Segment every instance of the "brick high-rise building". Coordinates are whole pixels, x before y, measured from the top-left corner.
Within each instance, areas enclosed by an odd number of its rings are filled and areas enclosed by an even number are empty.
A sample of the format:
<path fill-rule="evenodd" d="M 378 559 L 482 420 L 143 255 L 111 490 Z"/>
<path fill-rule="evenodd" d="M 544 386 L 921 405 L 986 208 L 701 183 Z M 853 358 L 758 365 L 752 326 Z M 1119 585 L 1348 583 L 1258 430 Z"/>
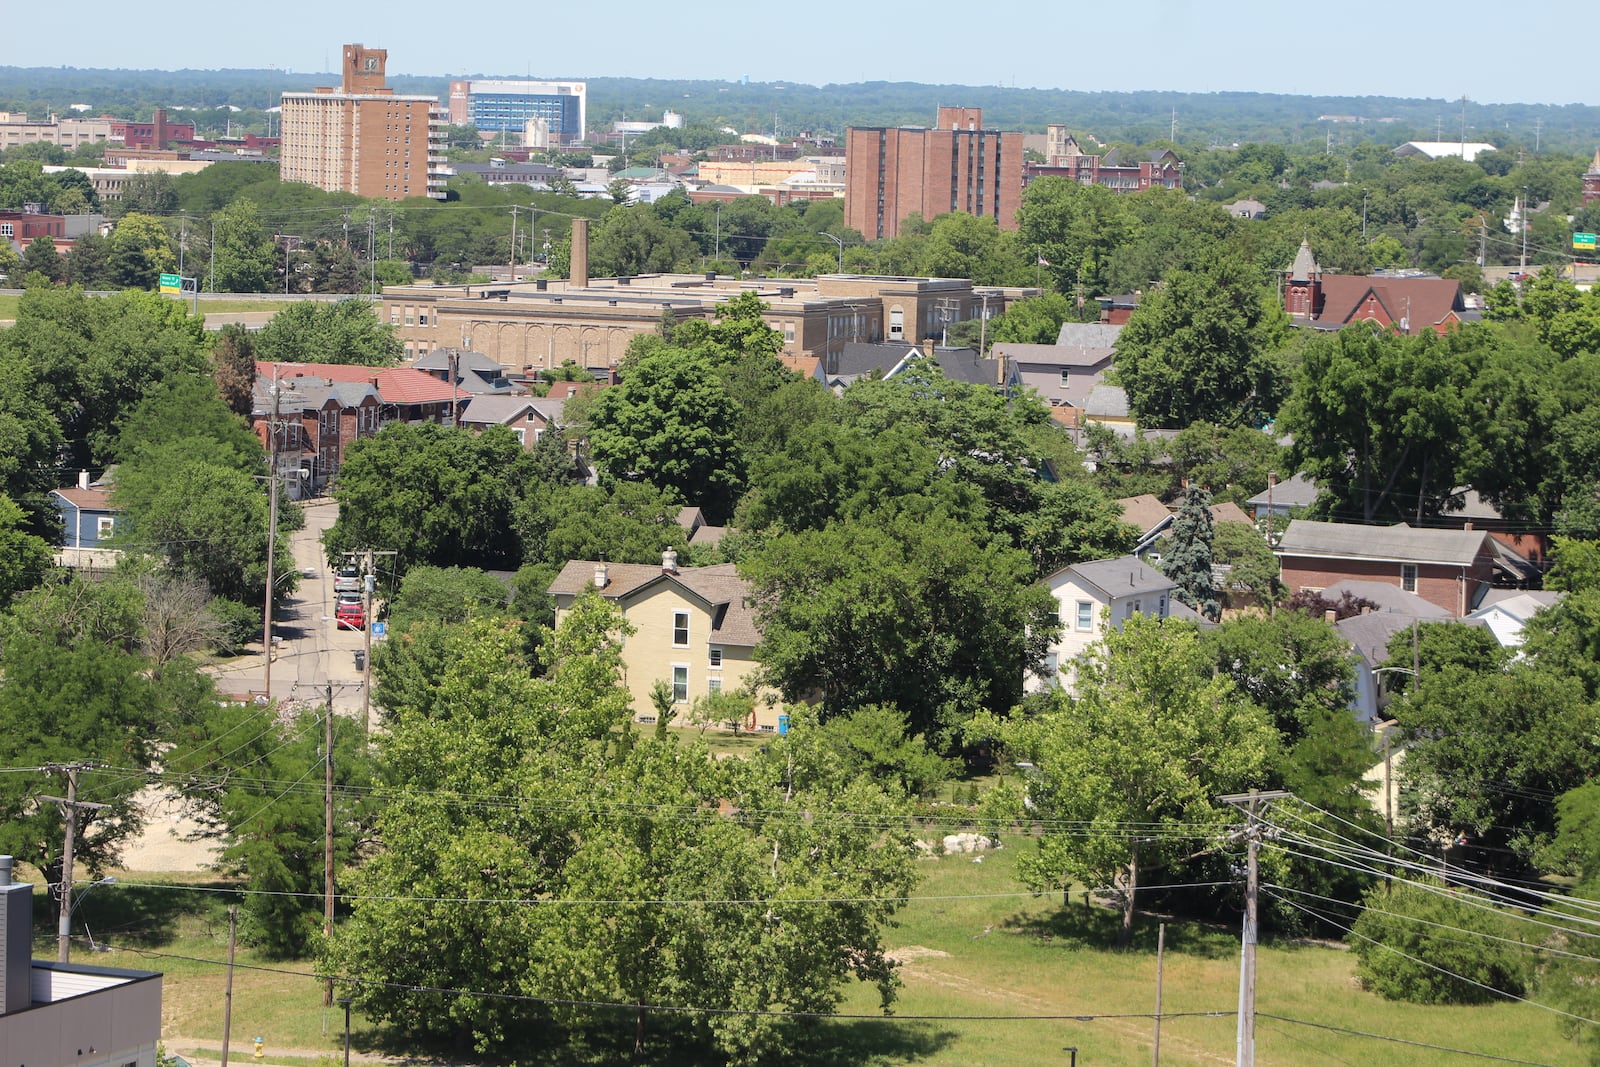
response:
<path fill-rule="evenodd" d="M 445 115 L 436 97 L 396 95 L 385 83 L 386 51 L 355 44 L 344 46 L 341 88 L 319 87 L 310 92 L 285 92 L 282 99 L 281 180 L 311 184 L 328 191 L 346 191 L 365 197 L 393 200 L 422 196 L 444 199 L 446 182 L 442 173 Z"/>
<path fill-rule="evenodd" d="M 900 224 L 913 212 L 928 219 L 957 210 L 995 220 L 1002 229 L 1014 229 L 1022 192 L 1023 134 L 983 129 L 981 108 L 939 107 L 936 129 L 913 127 L 851 127 L 846 132 L 846 225 L 862 233 L 869 240 L 897 237 Z"/>

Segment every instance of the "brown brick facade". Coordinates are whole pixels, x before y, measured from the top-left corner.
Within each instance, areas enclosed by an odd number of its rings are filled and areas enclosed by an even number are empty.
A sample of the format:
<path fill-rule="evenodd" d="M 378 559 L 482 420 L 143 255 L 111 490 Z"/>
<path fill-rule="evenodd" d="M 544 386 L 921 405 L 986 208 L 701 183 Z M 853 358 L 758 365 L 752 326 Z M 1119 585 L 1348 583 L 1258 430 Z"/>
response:
<path fill-rule="evenodd" d="M 956 210 L 995 220 L 1001 229 L 1014 230 L 1022 191 L 1023 153 L 1022 134 L 982 129 L 980 109 L 940 108 L 938 129 L 870 127 L 848 129 L 846 137 L 846 224 L 870 240 L 898 237 L 900 223 L 915 212 L 927 220 Z"/>
<path fill-rule="evenodd" d="M 1292 594 L 1308 589 L 1320 591 L 1342 580 L 1357 580 L 1383 582 L 1403 589 L 1402 568 L 1410 565 L 1395 561 L 1363 560 L 1341 560 L 1285 555 L 1281 558 L 1282 580 Z M 1417 574 L 1414 592 L 1423 599 L 1459 617 L 1470 613 L 1491 581 L 1492 569 L 1487 553 L 1483 553 L 1469 566 L 1415 563 Z"/>

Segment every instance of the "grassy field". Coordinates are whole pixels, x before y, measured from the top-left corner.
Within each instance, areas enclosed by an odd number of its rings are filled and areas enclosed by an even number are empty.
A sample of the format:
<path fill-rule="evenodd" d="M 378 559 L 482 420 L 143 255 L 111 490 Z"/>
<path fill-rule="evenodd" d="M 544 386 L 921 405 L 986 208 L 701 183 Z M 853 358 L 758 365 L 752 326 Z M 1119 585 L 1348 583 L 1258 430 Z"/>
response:
<path fill-rule="evenodd" d="M 962 855 L 924 860 L 922 884 L 887 939 L 902 962 L 903 989 L 892 1021 L 873 1017 L 830 1021 L 817 1027 L 818 1053 L 802 1061 L 814 1065 L 1056 1065 L 1068 1062 L 1067 1046 L 1076 1046 L 1081 1064 L 1141 1067 L 1151 1061 L 1152 1020 L 1133 1016 L 1154 1011 L 1156 920 L 1145 921 L 1133 950 L 1113 950 L 1114 918 L 1110 913 L 1019 894 L 1013 875 L 1015 851 L 1000 851 L 979 864 Z M 1268 944 L 1260 950 L 1258 1008 L 1263 1013 L 1542 1063 L 1573 1063 L 1577 1050 L 1560 1033 L 1556 1017 L 1524 1004 L 1433 1008 L 1387 1003 L 1356 988 L 1352 956 L 1324 945 Z M 175 883 L 177 878 L 124 873 L 118 886 L 98 890 L 80 912 L 100 939 L 122 947 L 102 954 L 76 953 L 82 961 L 165 971 L 164 1036 L 172 1053 L 213 1059 L 220 1045 L 227 925 L 222 897 L 188 890 L 148 888 L 139 882 Z M 1176 1066 L 1232 1063 L 1238 966 L 1237 931 L 1185 922 L 1168 925 L 1163 1011 L 1223 1014 L 1167 1018 L 1162 1029 L 1162 1063 Z M 251 1039 L 263 1036 L 267 1063 L 329 1063 L 342 1042 L 342 1011 L 322 1006 L 320 986 L 302 974 L 307 964 L 265 961 L 241 947 L 234 999 L 234 1055 L 249 1059 Z M 1261 1018 L 1257 1028 L 1260 1064 L 1359 1064 L 1365 1067 L 1460 1064 L 1460 1056 Z M 357 1016 L 353 1032 L 357 1054 L 395 1050 Z M 873 1016 L 877 1001 L 870 989 L 853 990 L 842 1011 Z M 52 953 L 41 918 L 39 953 Z"/>

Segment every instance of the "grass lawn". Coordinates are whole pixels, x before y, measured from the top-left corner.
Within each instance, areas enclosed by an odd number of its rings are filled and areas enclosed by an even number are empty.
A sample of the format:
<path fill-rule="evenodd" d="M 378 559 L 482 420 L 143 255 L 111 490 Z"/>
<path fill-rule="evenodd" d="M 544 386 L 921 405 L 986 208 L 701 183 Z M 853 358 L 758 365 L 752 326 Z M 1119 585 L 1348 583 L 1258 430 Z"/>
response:
<path fill-rule="evenodd" d="M 1115 918 L 1109 912 L 1018 894 L 1012 849 L 986 856 L 980 865 L 966 855 L 924 860 L 918 895 L 886 937 L 902 962 L 903 988 L 892 1018 L 831 1020 L 816 1027 L 819 1048 L 800 1062 L 815 1065 L 1058 1065 L 1068 1062 L 1065 1046 L 1077 1046 L 1082 1065 L 1148 1065 L 1153 1025 L 1149 1018 L 1115 1018 L 1154 1010 L 1156 920 L 1144 917 L 1134 949 L 1114 950 Z M 1266 944 L 1259 954 L 1258 1009 L 1264 1013 L 1542 1063 L 1572 1063 L 1579 1051 L 1560 1034 L 1557 1017 L 1526 1005 L 1425 1007 L 1387 1002 L 1355 988 L 1351 955 L 1323 945 Z M 74 948 L 80 962 L 165 971 L 163 1031 L 171 1052 L 213 1059 L 220 1043 L 227 934 L 225 899 L 215 894 L 140 886 L 140 882 L 179 883 L 181 876 L 123 874 L 120 885 L 97 890 L 78 915 L 119 949 L 96 955 Z M 1168 925 L 1163 1011 L 1227 1013 L 1166 1019 L 1162 1032 L 1162 1062 L 1173 1066 L 1232 1063 L 1238 968 L 1237 931 L 1186 922 Z M 267 961 L 241 946 L 235 980 L 232 1049 L 240 1059 L 250 1058 L 252 1038 L 263 1036 L 267 1063 L 314 1064 L 338 1053 L 342 1039 L 342 1010 L 322 1007 L 321 988 L 313 979 L 286 972 L 310 970 L 304 962 Z M 1457 1065 L 1461 1056 L 1262 1019 L 1258 1023 L 1258 1062 L 1266 1064 Z M 357 1054 L 385 1049 L 385 1040 L 357 1015 L 352 1026 Z M 878 1009 L 874 992 L 852 988 L 841 1011 L 872 1015 Z M 41 897 L 36 953 L 54 956 Z"/>

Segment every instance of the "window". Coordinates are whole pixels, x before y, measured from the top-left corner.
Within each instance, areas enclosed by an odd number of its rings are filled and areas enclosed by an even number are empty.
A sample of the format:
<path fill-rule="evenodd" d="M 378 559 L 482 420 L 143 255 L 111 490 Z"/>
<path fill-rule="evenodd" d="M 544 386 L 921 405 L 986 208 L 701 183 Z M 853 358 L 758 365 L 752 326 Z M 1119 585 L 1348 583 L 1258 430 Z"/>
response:
<path fill-rule="evenodd" d="M 1065 369 L 1060 371 L 1059 380 L 1060 387 L 1065 388 L 1070 385 L 1070 371 Z"/>
<path fill-rule="evenodd" d="M 689 614 L 685 612 L 673 612 L 673 647 L 686 647 L 689 643 Z"/>
<path fill-rule="evenodd" d="M 769 733 L 776 732 L 776 727 L 769 724 L 763 724 L 758 727 L 759 732 L 764 732 Z"/>
<path fill-rule="evenodd" d="M 107 516 L 102 516 L 97 518 L 97 539 L 107 539 L 113 535 L 115 521 L 113 517 Z"/>
<path fill-rule="evenodd" d="M 709 665 L 711 669 L 721 669 L 723 665 L 723 653 L 721 648 L 714 647 L 709 650 Z"/>
<path fill-rule="evenodd" d="M 426 326 L 429 324 L 428 319 L 428 313 L 419 311 L 418 316 L 418 325 L 422 326 Z"/>
<path fill-rule="evenodd" d="M 1417 581 L 1418 573 L 1416 564 L 1401 564 L 1401 586 L 1404 591 L 1415 593 L 1417 589 Z"/>
<path fill-rule="evenodd" d="M 1093 602 L 1086 600 L 1078 600 L 1075 606 L 1075 629 L 1079 631 L 1090 631 L 1093 627 Z"/>
<path fill-rule="evenodd" d="M 685 665 L 673 665 L 672 698 L 674 703 L 686 703 L 688 699 L 688 680 L 689 668 Z"/>
<path fill-rule="evenodd" d="M 8 238 L 13 238 L 15 234 L 14 224 L 9 222 L 0 223 L 0 237 Z"/>
<path fill-rule="evenodd" d="M 709 678 L 707 684 L 709 694 L 719 694 L 722 690 L 722 679 L 718 677 Z"/>

